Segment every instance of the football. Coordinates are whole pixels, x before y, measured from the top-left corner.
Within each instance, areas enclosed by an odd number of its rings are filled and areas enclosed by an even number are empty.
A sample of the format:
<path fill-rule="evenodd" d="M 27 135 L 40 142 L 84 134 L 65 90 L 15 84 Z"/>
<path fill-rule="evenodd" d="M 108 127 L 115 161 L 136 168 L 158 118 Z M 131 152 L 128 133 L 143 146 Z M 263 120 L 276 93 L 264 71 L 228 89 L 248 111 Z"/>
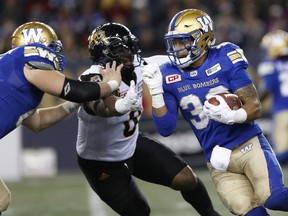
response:
<path fill-rule="evenodd" d="M 240 99 L 239 99 L 237 95 L 230 93 L 219 93 L 221 94 L 216 94 L 222 97 L 226 102 L 230 108 L 232 110 L 236 110 L 242 107 L 242 103 Z M 219 105 L 219 101 L 214 97 L 212 97 L 207 101 L 210 103 L 216 106 Z"/>

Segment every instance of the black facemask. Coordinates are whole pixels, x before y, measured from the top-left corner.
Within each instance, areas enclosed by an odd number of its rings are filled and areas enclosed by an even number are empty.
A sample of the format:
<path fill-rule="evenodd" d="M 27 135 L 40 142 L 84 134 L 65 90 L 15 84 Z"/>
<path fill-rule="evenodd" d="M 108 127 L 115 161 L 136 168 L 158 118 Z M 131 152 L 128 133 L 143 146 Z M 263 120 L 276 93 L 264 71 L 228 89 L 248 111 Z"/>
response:
<path fill-rule="evenodd" d="M 134 72 L 135 68 L 134 65 L 130 65 L 128 66 L 124 66 L 121 71 L 122 81 L 128 85 L 129 87 L 130 85 L 130 81 L 133 80 L 134 80 L 136 84 L 137 82 L 137 77 L 135 71 Z"/>

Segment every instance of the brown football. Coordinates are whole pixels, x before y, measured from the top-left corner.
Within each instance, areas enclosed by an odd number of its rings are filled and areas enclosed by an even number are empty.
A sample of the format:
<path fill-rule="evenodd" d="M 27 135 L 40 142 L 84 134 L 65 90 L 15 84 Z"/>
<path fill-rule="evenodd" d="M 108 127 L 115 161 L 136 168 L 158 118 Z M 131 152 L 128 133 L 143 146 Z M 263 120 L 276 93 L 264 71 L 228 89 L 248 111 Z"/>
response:
<path fill-rule="evenodd" d="M 221 94 L 216 94 L 222 97 L 226 102 L 230 108 L 232 110 L 236 110 L 242 107 L 242 103 L 240 99 L 239 99 L 237 95 L 230 93 L 219 93 Z M 216 106 L 219 105 L 219 101 L 214 97 L 212 97 L 207 101 L 210 103 Z"/>

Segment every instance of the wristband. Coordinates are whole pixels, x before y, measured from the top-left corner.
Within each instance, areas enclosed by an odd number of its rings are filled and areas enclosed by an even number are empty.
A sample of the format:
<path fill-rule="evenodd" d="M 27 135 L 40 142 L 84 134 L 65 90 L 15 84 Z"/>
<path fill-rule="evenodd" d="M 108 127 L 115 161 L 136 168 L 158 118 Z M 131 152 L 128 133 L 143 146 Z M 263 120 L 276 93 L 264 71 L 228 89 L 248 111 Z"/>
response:
<path fill-rule="evenodd" d="M 123 114 L 128 112 L 130 110 L 124 105 L 126 104 L 122 102 L 124 102 L 123 99 L 118 99 L 117 101 L 116 99 L 115 106 L 115 110 L 119 113 Z"/>
<path fill-rule="evenodd" d="M 62 108 L 69 114 L 75 111 L 80 105 L 79 103 L 75 103 L 67 101 L 68 102 L 66 102 L 62 104 Z"/>
<path fill-rule="evenodd" d="M 110 86 L 112 92 L 116 91 L 119 87 L 119 85 L 117 81 L 115 80 L 111 80 L 106 83 Z"/>
<path fill-rule="evenodd" d="M 237 110 L 236 111 L 234 118 L 234 122 L 237 123 L 242 123 L 246 121 L 247 119 L 247 112 L 242 108 L 241 108 Z"/>
<path fill-rule="evenodd" d="M 163 99 L 163 94 L 156 94 L 158 95 L 153 95 L 152 98 L 152 107 L 157 108 L 159 108 L 165 106 L 164 97 Z"/>

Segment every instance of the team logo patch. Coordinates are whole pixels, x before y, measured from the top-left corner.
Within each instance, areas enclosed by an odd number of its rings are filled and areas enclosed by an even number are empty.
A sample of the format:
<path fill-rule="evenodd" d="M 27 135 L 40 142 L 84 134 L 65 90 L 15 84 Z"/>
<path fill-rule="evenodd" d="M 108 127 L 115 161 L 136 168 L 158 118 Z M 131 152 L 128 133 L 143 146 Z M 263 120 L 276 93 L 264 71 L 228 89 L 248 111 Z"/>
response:
<path fill-rule="evenodd" d="M 194 77 L 198 75 L 197 69 L 196 71 L 191 71 L 190 73 L 190 77 Z"/>
<path fill-rule="evenodd" d="M 99 176 L 99 181 L 102 181 L 108 179 L 110 176 L 111 175 L 104 172 L 100 174 L 102 175 Z"/>
<path fill-rule="evenodd" d="M 245 147 L 240 150 L 243 154 L 244 154 L 252 150 L 253 144 L 254 143 L 251 143 L 245 146 Z"/>
<path fill-rule="evenodd" d="M 64 96 L 66 96 L 70 91 L 71 89 L 69 81 L 65 86 L 64 89 Z"/>
<path fill-rule="evenodd" d="M 216 64 L 210 68 L 209 68 L 206 70 L 205 71 L 208 77 L 209 76 L 211 75 L 214 74 L 222 69 L 219 63 Z"/>
<path fill-rule="evenodd" d="M 42 36 L 43 29 L 41 28 L 26 28 L 28 29 L 24 29 L 23 28 L 22 33 L 25 43 L 26 44 L 35 42 L 46 42 L 44 41 L 43 41 Z"/>
<path fill-rule="evenodd" d="M 169 84 L 182 81 L 182 79 L 181 75 L 177 74 L 172 74 L 170 75 L 165 77 L 166 83 Z"/>

